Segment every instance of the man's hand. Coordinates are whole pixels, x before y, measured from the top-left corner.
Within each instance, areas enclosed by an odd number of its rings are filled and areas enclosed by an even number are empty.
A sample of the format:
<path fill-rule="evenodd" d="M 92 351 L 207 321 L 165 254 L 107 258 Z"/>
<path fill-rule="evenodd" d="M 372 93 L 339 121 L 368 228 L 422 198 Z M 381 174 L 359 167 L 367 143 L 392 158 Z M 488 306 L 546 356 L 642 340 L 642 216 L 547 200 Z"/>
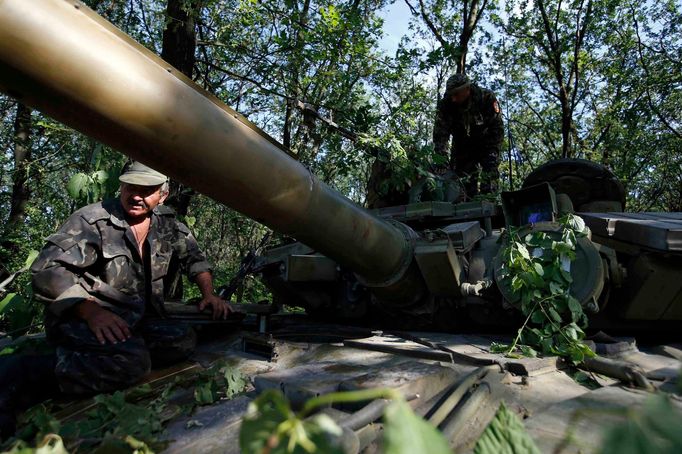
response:
<path fill-rule="evenodd" d="M 95 302 L 90 300 L 86 300 L 76 306 L 75 310 L 77 315 L 85 321 L 100 343 L 104 345 L 107 341 L 113 344 L 120 342 L 124 342 L 132 336 L 128 325 L 122 318 L 110 311 L 101 307 Z"/>
<path fill-rule="evenodd" d="M 226 319 L 229 314 L 234 311 L 232 307 L 225 301 L 216 295 L 213 294 L 206 297 L 201 300 L 198 307 L 200 312 L 201 311 L 210 306 L 212 310 L 212 318 L 215 320 L 222 319 Z"/>

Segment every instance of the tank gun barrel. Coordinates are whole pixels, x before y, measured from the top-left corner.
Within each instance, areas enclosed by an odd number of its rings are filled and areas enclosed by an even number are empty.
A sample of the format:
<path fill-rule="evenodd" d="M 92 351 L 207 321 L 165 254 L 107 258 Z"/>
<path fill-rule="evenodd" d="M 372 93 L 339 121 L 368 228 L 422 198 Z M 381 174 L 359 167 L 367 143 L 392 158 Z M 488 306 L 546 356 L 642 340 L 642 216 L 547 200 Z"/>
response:
<path fill-rule="evenodd" d="M 276 141 L 151 52 L 96 14 L 79 0 L 0 0 L 0 90 L 66 124 L 160 171 L 206 195 L 282 233 L 290 235 L 351 269 L 368 282 L 384 285 L 397 281 L 412 259 L 412 248 L 404 230 L 372 215 L 318 180 L 307 168 L 284 152 Z"/>

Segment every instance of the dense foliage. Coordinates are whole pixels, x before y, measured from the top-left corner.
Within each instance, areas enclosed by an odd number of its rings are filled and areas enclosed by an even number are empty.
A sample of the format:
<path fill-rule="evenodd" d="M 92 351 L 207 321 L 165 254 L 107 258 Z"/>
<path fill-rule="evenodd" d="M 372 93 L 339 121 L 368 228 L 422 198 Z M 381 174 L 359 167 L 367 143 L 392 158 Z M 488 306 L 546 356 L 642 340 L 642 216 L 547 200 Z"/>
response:
<path fill-rule="evenodd" d="M 345 0 L 141 0 L 133 2 L 89 0 L 87 4 L 154 52 L 168 54 L 163 31 L 177 20 L 166 15 L 171 3 L 195 23 L 196 46 L 192 78 L 282 142 L 288 150 L 332 186 L 359 203 L 366 203 L 366 187 L 376 158 L 389 178 L 377 187 L 381 191 L 407 188 L 431 166 L 431 128 L 435 103 L 449 74 L 460 68 L 498 94 L 508 129 L 502 166 L 503 187 L 518 187 L 526 174 L 546 160 L 563 156 L 585 158 L 607 164 L 626 185 L 629 210 L 682 210 L 682 26 L 680 2 L 638 2 L 631 0 L 513 1 Z M 0 280 L 22 267 L 30 251 L 40 249 L 46 236 L 55 230 L 78 205 L 113 193 L 116 173 L 127 158 L 4 96 L 0 98 Z M 266 232 L 264 228 L 205 197 L 193 196 L 186 218 L 215 264 L 219 283 L 225 283 Z M 394 52 L 382 46 L 385 12 L 390 8 L 410 14 L 410 22 Z M 252 301 L 264 297 L 263 288 L 248 280 L 237 295 Z M 22 293 L 27 280 L 18 279 L 4 291 Z"/>

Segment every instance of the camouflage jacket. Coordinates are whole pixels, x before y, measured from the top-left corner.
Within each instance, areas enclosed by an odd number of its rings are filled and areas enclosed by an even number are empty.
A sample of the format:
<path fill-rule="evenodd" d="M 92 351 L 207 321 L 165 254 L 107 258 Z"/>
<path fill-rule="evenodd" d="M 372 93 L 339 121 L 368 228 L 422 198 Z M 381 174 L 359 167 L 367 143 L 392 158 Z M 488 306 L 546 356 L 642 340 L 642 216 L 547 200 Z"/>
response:
<path fill-rule="evenodd" d="M 163 206 L 156 207 L 152 214 L 150 228 L 145 244 L 148 260 L 142 260 L 138 251 L 134 234 L 126 221 L 120 201 L 116 199 L 90 205 L 77 210 L 57 232 L 47 238 L 47 243 L 31 267 L 35 296 L 47 304 L 46 319 L 47 326 L 61 318 L 70 307 L 88 298 L 94 298 L 97 302 L 122 316 L 130 323 L 137 323 L 150 307 L 162 317 L 164 292 L 170 268 L 178 267 L 192 278 L 202 272 L 212 270 L 187 227 L 176 219 L 172 210 Z"/>
<path fill-rule="evenodd" d="M 468 102 L 463 106 L 457 106 L 448 98 L 443 98 L 438 102 L 433 134 L 433 139 L 435 152 L 447 158 L 448 154 L 447 146 L 449 138 L 453 136 L 452 147 L 451 165 L 454 165 L 454 154 L 460 152 L 468 155 L 472 153 L 481 157 L 499 153 L 504 133 L 502 117 L 499 105 L 493 92 L 471 83 L 471 96 Z"/>

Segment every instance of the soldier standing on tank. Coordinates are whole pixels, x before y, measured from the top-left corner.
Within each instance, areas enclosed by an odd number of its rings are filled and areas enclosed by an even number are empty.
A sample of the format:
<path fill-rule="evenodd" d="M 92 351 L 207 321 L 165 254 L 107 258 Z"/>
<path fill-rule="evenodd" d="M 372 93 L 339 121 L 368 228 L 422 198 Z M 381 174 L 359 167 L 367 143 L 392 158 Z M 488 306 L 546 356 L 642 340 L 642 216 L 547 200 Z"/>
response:
<path fill-rule="evenodd" d="M 167 177 L 137 161 L 128 164 L 121 176 L 120 198 L 89 205 L 76 211 L 56 233 L 47 238 L 47 243 L 31 267 L 35 297 L 45 303 L 45 327 L 48 340 L 56 349 L 56 355 L 19 356 L 0 359 L 0 434 L 3 438 L 13 433 L 15 412 L 59 393 L 80 396 L 123 389 L 136 383 L 155 365 L 167 365 L 188 358 L 196 344 L 196 335 L 191 327 L 178 321 L 165 318 L 163 303 L 171 262 L 179 262 L 179 266 L 197 285 L 203 296 L 198 309 L 211 308 L 214 318 L 225 318 L 233 309 L 214 293 L 210 266 L 187 227 L 176 219 L 172 210 L 162 205 L 168 194 Z"/>
<path fill-rule="evenodd" d="M 463 74 L 456 74 L 447 79 L 444 97 L 438 102 L 433 134 L 434 150 L 448 161 L 447 165 L 436 169 L 436 173 L 443 173 L 450 169 L 454 170 L 463 182 L 466 196 L 469 199 L 478 194 L 496 193 L 499 177 L 499 169 L 500 151 L 504 133 L 501 111 L 494 93 L 473 83 Z M 449 160 L 447 149 L 450 136 L 453 136 Z"/>

